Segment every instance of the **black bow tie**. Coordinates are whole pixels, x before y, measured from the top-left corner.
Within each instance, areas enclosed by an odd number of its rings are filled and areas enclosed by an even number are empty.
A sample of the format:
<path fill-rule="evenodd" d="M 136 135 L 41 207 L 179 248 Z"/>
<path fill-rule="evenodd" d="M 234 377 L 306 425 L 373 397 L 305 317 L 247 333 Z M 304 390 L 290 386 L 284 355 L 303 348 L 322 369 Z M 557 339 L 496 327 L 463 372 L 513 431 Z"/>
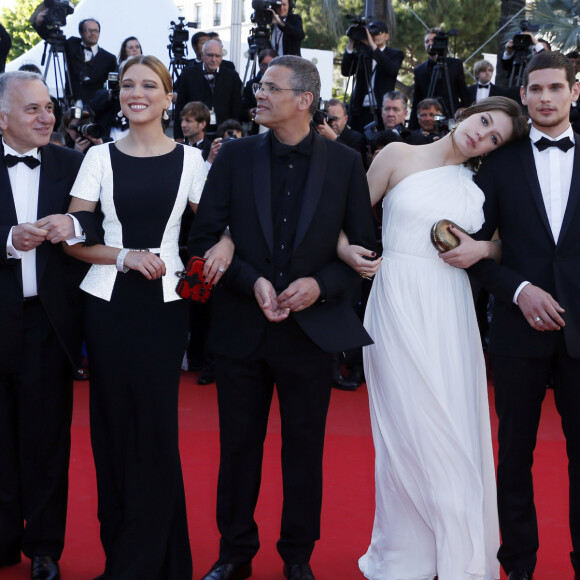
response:
<path fill-rule="evenodd" d="M 5 162 L 7 167 L 14 167 L 17 163 L 21 162 L 26 164 L 31 170 L 37 167 L 41 164 L 40 160 L 32 156 L 17 156 L 6 154 L 4 157 Z"/>
<path fill-rule="evenodd" d="M 477 88 L 481 89 L 484 88 L 489 88 L 490 86 L 489 84 L 485 85 L 484 85 L 477 83 Z"/>
<path fill-rule="evenodd" d="M 550 140 L 543 136 L 542 138 L 533 143 L 539 151 L 543 151 L 549 147 L 556 147 L 565 152 L 574 147 L 574 144 L 569 137 L 565 137 L 559 140 Z"/>

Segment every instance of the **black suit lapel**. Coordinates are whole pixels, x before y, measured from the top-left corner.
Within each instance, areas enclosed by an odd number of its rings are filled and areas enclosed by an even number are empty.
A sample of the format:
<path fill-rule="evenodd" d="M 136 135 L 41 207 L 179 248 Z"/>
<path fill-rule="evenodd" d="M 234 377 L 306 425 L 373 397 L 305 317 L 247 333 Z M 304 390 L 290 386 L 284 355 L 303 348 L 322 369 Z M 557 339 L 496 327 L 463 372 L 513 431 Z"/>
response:
<path fill-rule="evenodd" d="M 555 243 L 547 214 L 538 178 L 532 148 L 532 143 L 530 139 L 526 139 L 522 143 L 520 150 L 520 156 L 524 169 L 523 173 L 528 183 L 528 188 L 536 205 L 545 227 L 553 243 Z"/>
<path fill-rule="evenodd" d="M 0 206 L 3 216 L 3 221 L 6 225 L 11 224 L 16 225 L 18 222 L 13 194 L 7 168 L 4 162 L 4 151 L 2 142 L 0 140 Z"/>
<path fill-rule="evenodd" d="M 558 240 L 558 244 L 561 242 L 568 228 L 572 222 L 580 194 L 580 134 L 575 134 L 575 146 L 572 178 L 571 183 L 568 200 L 560 233 Z"/>
<path fill-rule="evenodd" d="M 312 145 L 313 147 L 308 174 L 305 186 L 302 206 L 295 238 L 294 251 L 299 246 L 310 225 L 322 194 L 327 165 L 327 150 L 324 142 L 324 138 L 314 132 Z"/>
<path fill-rule="evenodd" d="M 257 212 L 258 216 L 270 253 L 273 254 L 274 246 L 271 199 L 271 163 L 270 158 L 271 154 L 270 139 L 269 133 L 265 133 L 258 138 L 256 147 L 253 152 L 253 186 Z"/>

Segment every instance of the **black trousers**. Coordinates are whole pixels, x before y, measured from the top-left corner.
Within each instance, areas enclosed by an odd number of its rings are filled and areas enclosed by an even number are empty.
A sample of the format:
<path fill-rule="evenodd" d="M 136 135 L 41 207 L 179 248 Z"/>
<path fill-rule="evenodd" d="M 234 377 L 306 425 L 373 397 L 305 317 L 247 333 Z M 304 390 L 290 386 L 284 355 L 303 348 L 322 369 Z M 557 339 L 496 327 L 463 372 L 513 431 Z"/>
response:
<path fill-rule="evenodd" d="M 56 336 L 40 301 L 24 306 L 24 361 L 20 370 L 11 374 L 0 374 L 0 561 L 9 560 L 20 555 L 21 550 L 29 557 L 36 555 L 47 555 L 59 560 L 64 546 L 68 487 L 68 473 L 70 453 L 70 431 L 72 416 L 72 367 Z"/>
<path fill-rule="evenodd" d="M 533 571 L 536 564 L 536 554 L 539 546 L 538 529 L 533 490 L 532 467 L 542 403 L 545 396 L 547 382 L 552 379 L 557 409 L 561 417 L 569 464 L 570 498 L 570 526 L 573 548 L 571 558 L 574 569 L 580 574 L 580 360 L 570 358 L 565 351 L 563 336 L 559 336 L 557 351 L 544 358 L 517 358 L 492 355 L 491 360 L 494 376 L 496 410 L 499 418 L 498 440 L 499 444 L 498 470 L 497 475 L 499 516 L 502 542 L 498 555 L 501 565 L 507 573 L 512 570 Z"/>
<path fill-rule="evenodd" d="M 270 324 L 264 340 L 255 356 L 242 360 L 216 356 L 216 368 L 221 446 L 217 501 L 217 521 L 221 536 L 219 560 L 238 563 L 252 559 L 259 549 L 259 538 L 254 513 L 260 489 L 263 449 L 274 385 L 276 385 L 280 408 L 282 444 L 283 507 L 280 538 L 276 546 L 283 560 L 290 564 L 308 562 L 320 533 L 320 519 L 322 496 L 322 462 L 325 427 L 331 389 L 332 355 L 321 351 L 302 331 L 291 318 L 283 322 Z"/>

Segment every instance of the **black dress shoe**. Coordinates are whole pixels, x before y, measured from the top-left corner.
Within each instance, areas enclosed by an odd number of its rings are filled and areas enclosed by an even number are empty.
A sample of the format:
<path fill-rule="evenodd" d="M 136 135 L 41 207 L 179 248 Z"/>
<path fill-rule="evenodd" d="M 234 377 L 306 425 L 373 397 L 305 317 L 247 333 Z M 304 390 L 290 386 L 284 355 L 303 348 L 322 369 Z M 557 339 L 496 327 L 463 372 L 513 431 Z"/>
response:
<path fill-rule="evenodd" d="M 31 561 L 31 580 L 60 580 L 61 577 L 58 563 L 50 556 L 34 556 Z"/>
<path fill-rule="evenodd" d="M 252 568 L 251 561 L 240 564 L 235 564 L 224 562 L 219 562 L 219 560 L 201 580 L 243 580 L 250 577 L 252 574 Z"/>
<path fill-rule="evenodd" d="M 306 564 L 291 564 L 293 565 L 284 564 L 283 572 L 285 577 L 289 580 L 315 580 L 312 570 L 309 564 L 305 563 Z"/>
<path fill-rule="evenodd" d="M 508 580 L 532 580 L 533 578 L 533 574 L 532 572 L 522 571 L 511 571 L 508 576 Z"/>
<path fill-rule="evenodd" d="M 340 390 L 349 391 L 354 391 L 362 384 L 354 379 L 354 381 L 349 378 L 345 378 L 344 376 L 340 374 L 333 379 L 333 387 Z"/>
<path fill-rule="evenodd" d="M 202 371 L 199 376 L 197 380 L 197 384 L 204 385 L 215 383 L 215 373 L 213 368 L 207 365 Z"/>

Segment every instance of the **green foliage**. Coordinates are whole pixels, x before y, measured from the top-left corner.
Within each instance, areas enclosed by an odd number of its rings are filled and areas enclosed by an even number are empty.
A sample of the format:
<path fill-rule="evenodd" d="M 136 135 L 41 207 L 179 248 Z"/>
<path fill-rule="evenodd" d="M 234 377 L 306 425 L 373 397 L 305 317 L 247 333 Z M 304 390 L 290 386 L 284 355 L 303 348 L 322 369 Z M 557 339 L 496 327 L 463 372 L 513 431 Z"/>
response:
<path fill-rule="evenodd" d="M 36 32 L 32 27 L 29 20 L 31 15 L 39 4 L 38 0 L 18 0 L 13 9 L 4 8 L 0 20 L 12 38 L 12 47 L 8 56 L 7 61 L 11 61 L 25 52 L 39 42 L 40 38 Z"/>
<path fill-rule="evenodd" d="M 7 59 L 8 62 L 16 58 L 27 51 L 40 41 L 40 38 L 30 23 L 30 17 L 39 5 L 39 0 L 17 0 L 12 9 L 4 8 L 0 17 L 0 20 L 12 38 L 12 46 Z M 75 6 L 81 0 L 73 0 Z"/>

